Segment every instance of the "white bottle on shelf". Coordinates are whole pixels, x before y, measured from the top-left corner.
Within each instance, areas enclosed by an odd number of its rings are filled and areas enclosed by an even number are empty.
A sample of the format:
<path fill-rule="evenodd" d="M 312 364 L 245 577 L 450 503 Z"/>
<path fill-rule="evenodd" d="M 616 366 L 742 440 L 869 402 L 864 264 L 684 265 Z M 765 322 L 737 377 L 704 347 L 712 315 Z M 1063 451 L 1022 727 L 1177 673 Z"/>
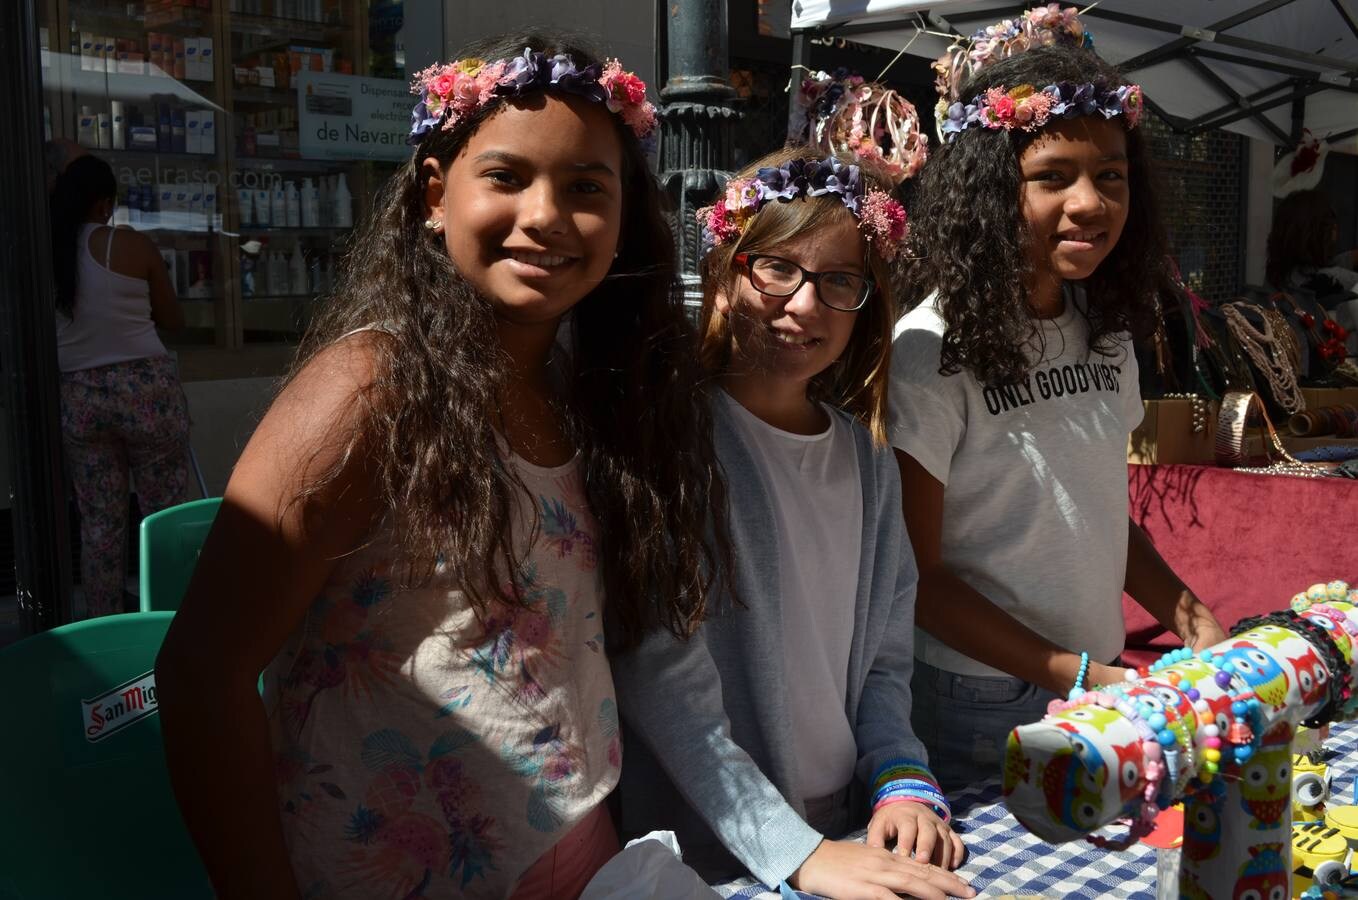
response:
<path fill-rule="evenodd" d="M 346 182 L 346 177 L 344 173 L 340 173 L 338 177 L 338 183 L 333 194 L 334 212 L 332 223 L 335 227 L 344 228 L 351 228 L 353 224 L 352 197 Z"/>
<path fill-rule="evenodd" d="M 288 227 L 297 227 L 301 224 L 300 217 L 300 203 L 298 190 L 294 181 L 289 180 L 285 183 L 286 221 Z"/>
<path fill-rule="evenodd" d="M 254 223 L 261 226 L 268 226 L 272 225 L 270 214 L 270 204 L 271 191 L 264 188 L 254 189 Z"/>
<path fill-rule="evenodd" d="M 323 175 L 318 178 L 317 184 L 319 199 L 318 218 L 320 226 L 333 226 L 333 176 Z"/>
<path fill-rule="evenodd" d="M 126 149 L 126 128 L 124 103 L 114 99 L 111 103 L 111 110 L 112 148 L 120 150 Z"/>
<path fill-rule="evenodd" d="M 91 108 L 87 105 L 82 105 L 78 120 L 77 135 L 78 143 L 82 146 L 89 148 L 97 148 L 97 120 Z"/>
<path fill-rule="evenodd" d="M 289 265 L 289 273 L 290 293 L 297 295 L 306 295 L 309 291 L 309 279 L 306 260 L 298 243 L 294 249 Z"/>
<path fill-rule="evenodd" d="M 301 190 L 301 218 L 303 227 L 312 228 L 319 226 L 319 200 L 317 190 L 311 178 L 304 178 Z"/>
<path fill-rule="evenodd" d="M 112 145 L 111 123 L 109 114 L 104 112 L 100 112 L 96 115 L 97 137 L 98 149 L 110 149 Z"/>
<path fill-rule="evenodd" d="M 271 190 L 270 217 L 272 226 L 276 228 L 283 227 L 287 224 L 286 197 L 285 185 L 280 181 Z"/>
<path fill-rule="evenodd" d="M 280 296 L 290 293 L 288 266 L 286 257 L 280 249 L 272 255 L 270 270 L 270 290 L 273 295 Z"/>

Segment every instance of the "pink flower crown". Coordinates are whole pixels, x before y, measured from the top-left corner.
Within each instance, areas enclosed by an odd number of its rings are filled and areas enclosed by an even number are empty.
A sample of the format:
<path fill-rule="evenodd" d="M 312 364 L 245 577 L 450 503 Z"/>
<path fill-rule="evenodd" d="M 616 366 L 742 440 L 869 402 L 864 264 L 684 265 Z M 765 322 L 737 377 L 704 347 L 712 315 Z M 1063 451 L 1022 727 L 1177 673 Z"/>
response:
<path fill-rule="evenodd" d="M 935 88 L 941 100 L 949 103 L 959 99 L 961 86 L 991 64 L 1038 46 L 1059 45 L 1092 48 L 1094 42 L 1080 19 L 1076 7 L 1061 8 L 1058 3 L 1051 2 L 1026 11 L 1019 17 L 1003 20 L 978 30 L 968 37 L 959 37 L 931 66 L 935 73 Z"/>
<path fill-rule="evenodd" d="M 908 235 L 908 219 L 904 207 L 883 190 L 866 190 L 859 167 L 828 158 L 795 159 L 784 166 L 760 168 L 753 178 L 731 180 L 721 201 L 696 213 L 702 231 L 704 255 L 715 247 L 739 240 L 756 213 L 770 201 L 789 202 L 799 196 L 806 198 L 835 194 L 857 219 L 865 240 L 888 262 L 895 259 Z"/>
<path fill-rule="evenodd" d="M 600 103 L 619 116 L 640 141 L 646 141 L 655 131 L 657 120 L 655 107 L 646 100 L 646 84 L 632 72 L 623 71 L 618 60 L 610 59 L 579 69 L 569 55 L 559 54 L 549 57 L 545 53 L 526 49 L 521 56 L 489 62 L 478 58 L 465 58 L 446 64 L 432 66 L 417 73 L 410 91 L 421 98 L 412 111 L 411 131 L 406 143 L 417 144 L 422 137 L 437 126 L 450 129 L 473 112 L 498 98 L 512 97 L 552 89 Z"/>
<path fill-rule="evenodd" d="M 943 55 L 932 64 L 935 75 L 935 89 L 939 96 L 935 111 L 936 122 L 941 124 L 950 105 L 959 100 L 961 86 L 990 65 L 1035 47 L 1056 45 L 1093 48 L 1093 39 L 1080 20 L 1076 6 L 1062 8 L 1056 1 L 1024 11 L 1021 16 L 1003 20 L 978 30 L 968 37 L 958 37 Z M 940 129 L 940 140 L 945 136 Z"/>
<path fill-rule="evenodd" d="M 1110 87 L 1101 84 L 1060 82 L 1039 89 L 1027 83 L 1007 90 L 1002 86 L 994 87 L 977 96 L 969 103 L 954 102 L 946 110 L 939 126 L 946 140 L 953 140 L 963 131 L 974 126 L 992 129 L 1035 131 L 1054 118 L 1070 118 L 1089 115 L 1100 115 L 1105 119 L 1122 116 L 1127 128 L 1135 128 L 1139 122 L 1144 104 L 1141 88 L 1135 84 Z"/>
<path fill-rule="evenodd" d="M 847 154 L 892 178 L 897 183 L 917 175 L 928 157 L 928 137 L 921 132 L 918 114 L 913 104 L 884 84 L 866 81 L 858 75 L 838 69 L 834 74 L 813 71 L 802 82 L 794 101 L 800 113 L 792 116 L 786 140 L 790 145 L 803 144 L 827 154 Z"/>

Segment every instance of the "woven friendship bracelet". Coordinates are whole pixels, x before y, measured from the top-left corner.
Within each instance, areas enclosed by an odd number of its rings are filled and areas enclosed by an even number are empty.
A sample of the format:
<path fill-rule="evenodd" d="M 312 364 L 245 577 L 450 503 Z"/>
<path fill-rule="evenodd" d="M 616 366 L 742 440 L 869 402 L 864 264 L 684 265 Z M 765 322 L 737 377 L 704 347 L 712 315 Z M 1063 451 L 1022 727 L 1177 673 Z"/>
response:
<path fill-rule="evenodd" d="M 1237 623 L 1232 630 L 1232 635 L 1237 636 L 1262 624 L 1271 624 L 1292 630 L 1308 642 L 1320 656 L 1330 675 L 1326 703 L 1302 724 L 1307 727 L 1316 728 L 1333 720 L 1336 712 L 1346 703 L 1352 694 L 1352 672 L 1330 631 L 1314 620 L 1289 609 L 1259 616 L 1249 617 Z"/>

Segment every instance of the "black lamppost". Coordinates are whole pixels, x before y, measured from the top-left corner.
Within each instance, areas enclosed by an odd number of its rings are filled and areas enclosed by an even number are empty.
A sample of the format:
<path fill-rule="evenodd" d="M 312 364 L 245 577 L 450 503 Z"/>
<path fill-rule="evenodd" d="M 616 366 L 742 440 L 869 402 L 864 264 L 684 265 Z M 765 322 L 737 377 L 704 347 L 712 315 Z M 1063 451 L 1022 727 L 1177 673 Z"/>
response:
<path fill-rule="evenodd" d="M 55 327 L 45 182 L 35 175 L 45 171 L 42 142 L 42 108 L 36 1 L 12 0 L 0 6 L 0 80 L 11 85 L 0 123 L 0 158 L 5 159 L 9 169 L 0 180 L 0 361 L 3 365 L 4 385 L 0 398 L 5 406 L 10 469 L 16 588 L 21 632 L 28 635 L 63 623 L 70 618 L 70 545 L 61 457 Z"/>
<path fill-rule="evenodd" d="M 736 94 L 728 83 L 727 0 L 671 0 L 658 6 L 666 17 L 668 80 L 660 93 L 661 105 L 660 181 L 673 203 L 681 266 L 689 298 L 697 297 L 696 277 L 701 241 L 694 214 L 699 207 L 709 204 L 728 178 L 731 153 L 730 124 L 739 114 L 730 105 Z"/>

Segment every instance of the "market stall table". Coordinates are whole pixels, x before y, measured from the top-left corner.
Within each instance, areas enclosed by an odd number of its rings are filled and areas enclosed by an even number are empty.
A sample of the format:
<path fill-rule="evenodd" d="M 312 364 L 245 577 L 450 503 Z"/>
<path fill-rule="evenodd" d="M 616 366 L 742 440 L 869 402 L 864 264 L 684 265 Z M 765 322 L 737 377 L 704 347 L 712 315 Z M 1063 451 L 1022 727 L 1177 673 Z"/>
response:
<path fill-rule="evenodd" d="M 1155 900 L 1157 850 L 1142 843 L 1122 852 L 1104 851 L 1084 841 L 1051 845 L 1030 834 L 1004 807 L 998 780 L 989 780 L 949 796 L 955 815 L 955 825 L 968 849 L 967 862 L 957 871 L 984 897 L 1016 896 L 1030 898 L 1112 898 L 1116 900 Z M 1335 725 L 1324 747 L 1332 781 L 1331 804 L 1346 805 L 1354 802 L 1354 782 L 1358 772 L 1358 723 Z M 721 896 L 741 900 L 779 900 L 779 893 L 745 878 L 713 886 Z M 1171 868 L 1177 871 L 1177 859 Z"/>

